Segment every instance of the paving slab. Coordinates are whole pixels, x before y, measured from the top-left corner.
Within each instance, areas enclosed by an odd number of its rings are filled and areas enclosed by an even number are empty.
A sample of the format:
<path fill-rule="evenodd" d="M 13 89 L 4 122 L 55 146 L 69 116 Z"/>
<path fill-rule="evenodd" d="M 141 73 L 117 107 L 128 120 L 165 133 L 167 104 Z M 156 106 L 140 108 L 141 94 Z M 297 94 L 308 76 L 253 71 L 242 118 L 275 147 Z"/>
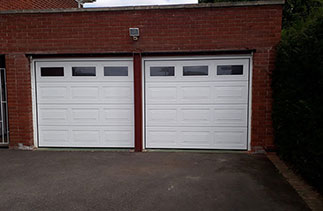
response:
<path fill-rule="evenodd" d="M 294 210 L 309 210 L 306 204 L 272 164 L 265 155 L 253 155 L 245 153 L 214 153 L 192 152 L 149 152 L 145 153 L 88 151 L 34 151 L 0 150 L 0 210 L 89 210 L 236 210 Z"/>

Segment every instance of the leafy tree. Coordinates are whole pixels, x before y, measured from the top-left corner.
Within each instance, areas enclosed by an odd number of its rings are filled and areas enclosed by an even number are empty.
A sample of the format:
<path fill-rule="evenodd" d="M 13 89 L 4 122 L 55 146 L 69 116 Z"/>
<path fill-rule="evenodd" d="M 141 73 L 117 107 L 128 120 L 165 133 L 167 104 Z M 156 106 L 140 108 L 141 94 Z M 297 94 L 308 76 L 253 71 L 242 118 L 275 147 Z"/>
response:
<path fill-rule="evenodd" d="M 323 100 L 323 9 L 321 9 L 309 15 L 308 19 L 302 22 L 299 21 L 291 27 L 283 31 L 282 40 L 277 50 L 276 68 L 273 72 L 273 122 L 275 134 L 275 140 L 280 157 L 286 161 L 309 182 L 315 186 L 323 194 L 323 108 L 322 104 Z"/>

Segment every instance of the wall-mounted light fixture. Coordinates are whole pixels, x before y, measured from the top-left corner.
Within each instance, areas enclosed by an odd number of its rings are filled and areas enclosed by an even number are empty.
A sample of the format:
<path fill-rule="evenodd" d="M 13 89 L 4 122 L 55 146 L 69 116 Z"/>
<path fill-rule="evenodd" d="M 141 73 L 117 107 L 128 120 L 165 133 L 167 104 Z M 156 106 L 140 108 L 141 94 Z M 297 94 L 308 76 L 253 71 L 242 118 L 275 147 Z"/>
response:
<path fill-rule="evenodd" d="M 129 28 L 129 35 L 134 39 L 132 40 L 137 41 L 139 38 L 139 28 Z"/>

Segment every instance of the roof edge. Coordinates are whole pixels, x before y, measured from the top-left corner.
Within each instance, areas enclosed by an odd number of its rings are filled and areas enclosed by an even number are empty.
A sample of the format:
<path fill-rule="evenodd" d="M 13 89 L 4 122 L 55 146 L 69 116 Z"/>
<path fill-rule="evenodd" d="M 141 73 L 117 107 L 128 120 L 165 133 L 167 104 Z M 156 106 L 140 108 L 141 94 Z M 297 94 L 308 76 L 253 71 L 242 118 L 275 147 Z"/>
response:
<path fill-rule="evenodd" d="M 160 5 L 138 6 L 112 7 L 90 8 L 80 8 L 60 9 L 56 9 L 34 10 L 20 10 L 0 11 L 0 14 L 24 14 L 45 13 L 60 13 L 83 12 L 94 12 L 117 11 L 127 11 L 146 10 L 169 9 L 184 9 L 207 8 L 212 8 L 235 7 L 256 6 L 277 5 L 281 5 L 285 4 L 285 0 L 260 0 L 258 1 L 232 2 L 222 2 L 212 3 L 190 4 L 164 5 Z"/>

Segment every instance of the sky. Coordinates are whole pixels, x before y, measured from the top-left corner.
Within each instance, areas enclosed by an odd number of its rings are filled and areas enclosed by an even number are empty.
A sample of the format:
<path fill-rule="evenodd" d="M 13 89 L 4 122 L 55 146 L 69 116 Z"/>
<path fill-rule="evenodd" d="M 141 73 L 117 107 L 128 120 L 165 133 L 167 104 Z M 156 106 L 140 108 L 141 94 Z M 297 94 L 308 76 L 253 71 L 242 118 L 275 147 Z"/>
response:
<path fill-rule="evenodd" d="M 88 3 L 84 4 L 84 7 L 104 7 L 121 6 L 125 6 L 144 5 L 156 5 L 175 4 L 189 4 L 196 3 L 199 1 L 197 0 L 98 0 L 94 3 Z"/>

